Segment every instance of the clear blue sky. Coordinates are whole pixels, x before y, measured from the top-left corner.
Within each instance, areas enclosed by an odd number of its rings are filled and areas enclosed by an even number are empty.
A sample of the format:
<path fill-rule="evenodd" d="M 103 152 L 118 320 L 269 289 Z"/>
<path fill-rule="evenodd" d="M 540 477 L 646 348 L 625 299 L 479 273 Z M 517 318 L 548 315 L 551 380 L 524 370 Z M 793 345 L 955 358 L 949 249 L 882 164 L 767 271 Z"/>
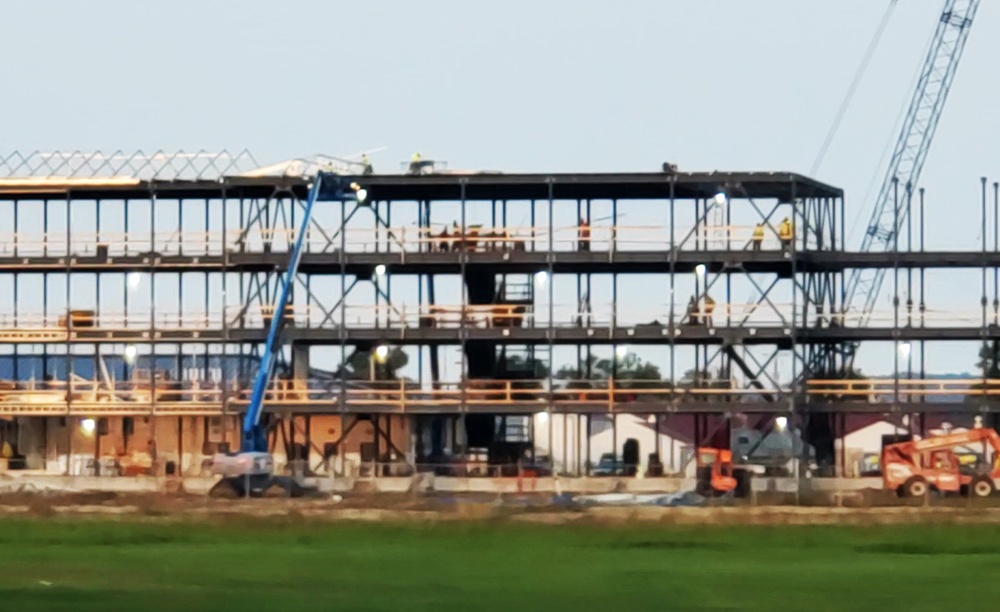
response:
<path fill-rule="evenodd" d="M 654 170 L 667 159 L 687 170 L 777 170 L 808 171 L 888 0 L 618 0 L 513 0 L 501 3 L 446 1 L 182 1 L 143 3 L 122 0 L 85 3 L 11 1 L 4 4 L 0 56 L 5 94 L 0 100 L 0 149 L 250 149 L 261 163 L 320 152 L 340 154 L 386 145 L 374 162 L 393 169 L 415 149 L 457 167 L 539 171 Z M 984 1 L 924 175 L 932 248 L 975 248 L 978 234 L 978 177 L 1000 178 L 1000 123 L 996 119 L 996 58 L 1000 57 L 1000 39 L 991 35 L 1000 21 L 1000 4 Z M 925 50 L 942 3 L 938 0 L 901 1 L 838 137 L 817 177 L 846 189 L 850 228 L 856 215 L 866 224 L 871 203 L 864 199 Z M 978 275 L 928 274 L 928 302 L 935 307 L 977 307 Z M 937 370 L 956 370 L 974 361 L 975 347 L 951 347 L 928 359 Z M 861 363 L 868 371 L 884 372 L 892 347 L 871 347 Z"/>

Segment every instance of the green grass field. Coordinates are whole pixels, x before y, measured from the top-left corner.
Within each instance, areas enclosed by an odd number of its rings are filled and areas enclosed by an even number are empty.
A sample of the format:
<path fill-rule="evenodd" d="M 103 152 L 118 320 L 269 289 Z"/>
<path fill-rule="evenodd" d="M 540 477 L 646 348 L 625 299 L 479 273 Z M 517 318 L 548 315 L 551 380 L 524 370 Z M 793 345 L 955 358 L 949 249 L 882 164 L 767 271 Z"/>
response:
<path fill-rule="evenodd" d="M 114 522 L 105 520 L 18 519 L 0 521 L 3 556 L 0 562 L 0 610 L 132 610 L 193 612 L 203 610 L 295 610 L 500 611 L 557 610 L 626 612 L 662 610 L 945 610 L 949 608 L 992 609 L 999 595 L 1000 528 L 975 526 L 823 527 L 565 527 L 488 524 L 384 525 L 240 521 L 223 524 Z"/>

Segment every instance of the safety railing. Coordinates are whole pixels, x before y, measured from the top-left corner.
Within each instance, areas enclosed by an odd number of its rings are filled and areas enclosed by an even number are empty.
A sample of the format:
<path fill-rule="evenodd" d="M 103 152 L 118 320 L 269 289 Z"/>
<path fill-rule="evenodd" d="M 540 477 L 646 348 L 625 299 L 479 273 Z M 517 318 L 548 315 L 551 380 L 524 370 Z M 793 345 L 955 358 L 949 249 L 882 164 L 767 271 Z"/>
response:
<path fill-rule="evenodd" d="M 159 414 L 192 415 L 210 415 L 221 413 L 224 390 L 221 386 L 199 382 L 159 381 L 154 385 L 131 381 L 111 383 L 81 380 L 18 383 L 8 382 L 0 383 L 0 413 L 26 416 L 44 414 L 79 414 L 93 416 L 102 416 L 155 413 Z"/>
<path fill-rule="evenodd" d="M 725 328 L 777 328 L 858 327 L 862 320 L 860 312 L 826 314 L 810 312 L 804 322 L 802 311 L 791 304 L 767 302 L 751 303 L 708 304 L 702 300 L 694 304 L 675 303 L 672 315 L 669 303 L 659 307 L 635 308 L 597 303 L 586 309 L 576 304 L 428 305 L 389 304 L 367 305 L 346 305 L 330 309 L 314 304 L 288 306 L 285 324 L 310 329 L 334 329 L 339 328 L 403 330 L 421 328 L 536 328 L 552 326 L 558 328 L 636 328 L 649 325 L 702 326 Z M 176 309 L 147 310 L 139 308 L 132 312 L 73 310 L 50 313 L 0 313 L 0 340 L 60 341 L 69 338 L 71 333 L 94 331 L 162 330 L 199 332 L 241 329 L 265 329 L 270 323 L 274 307 L 267 305 L 230 305 L 223 311 L 196 312 Z M 911 316 L 889 310 L 874 311 L 870 317 L 868 327 L 970 328 L 983 325 L 982 310 L 968 309 L 929 309 Z M 994 321 L 988 314 L 987 323 Z"/>
<path fill-rule="evenodd" d="M 355 411 L 376 408 L 400 411 L 467 407 L 488 409 L 514 405 L 540 411 L 549 406 L 605 406 L 626 412 L 641 409 L 642 403 L 669 402 L 681 404 L 688 400 L 727 402 L 763 401 L 767 398 L 787 397 L 793 392 L 787 388 L 750 388 L 736 381 L 724 380 L 682 381 L 674 385 L 664 381 L 638 380 L 556 380 L 550 388 L 548 380 L 485 380 L 424 384 L 403 380 L 390 381 L 282 380 L 274 381 L 265 392 L 264 405 L 338 412 L 342 406 Z M 143 413 L 208 415 L 242 411 L 248 405 L 251 391 L 248 384 L 189 381 L 120 381 L 112 383 L 75 380 L 20 383 L 0 380 L 0 414 L 15 415 L 50 414 L 110 415 Z M 881 378 L 854 380 L 812 380 L 805 383 L 804 395 L 832 401 L 934 401 L 943 397 L 1000 397 L 1000 379 L 952 379 L 930 380 Z"/>
<path fill-rule="evenodd" d="M 331 252 L 340 251 L 366 253 L 471 252 L 544 251 L 664 251 L 674 247 L 696 250 L 779 250 L 782 245 L 773 231 L 766 232 L 762 241 L 754 242 L 754 226 L 718 225 L 679 226 L 674 228 L 672 239 L 670 226 L 623 225 L 590 227 L 589 234 L 576 226 L 556 226 L 550 231 L 547 226 L 517 226 L 489 227 L 481 225 L 468 225 L 465 230 L 451 225 L 437 225 L 427 228 L 412 226 L 364 228 L 347 227 L 338 232 L 312 226 L 307 231 L 304 247 L 306 252 Z M 243 229 L 201 231 L 59 232 L 0 232 L 0 257 L 111 257 L 153 255 L 221 255 L 224 250 L 233 253 L 287 252 L 295 240 L 298 229 L 251 227 Z"/>
<path fill-rule="evenodd" d="M 551 250 L 632 251 L 668 250 L 675 245 L 683 249 L 708 249 L 741 250 L 745 249 L 778 250 L 783 246 L 775 233 L 766 231 L 762 240 L 754 241 L 755 226 L 719 225 L 676 226 L 672 238 L 670 226 L 630 225 L 599 225 L 584 229 L 578 226 L 534 226 L 490 226 L 470 224 L 465 227 L 444 224 L 428 227 L 408 226 L 365 228 L 347 228 L 340 233 L 309 228 L 305 243 L 307 251 L 343 249 L 350 252 L 486 252 Z M 267 243 L 289 245 L 294 242 L 296 230 L 282 229 L 252 228 L 227 241 L 231 248 L 253 251 Z"/>
<path fill-rule="evenodd" d="M 846 398 L 887 397 L 902 396 L 928 398 L 936 396 L 991 396 L 1000 395 L 1000 379 L 967 378 L 959 379 L 941 379 L 880 378 L 874 379 L 839 380 L 809 380 L 806 384 L 807 394 Z"/>
<path fill-rule="evenodd" d="M 7 313 L 0 314 L 0 333 L 20 330 L 46 332 L 54 330 L 64 330 L 69 331 L 150 329 L 155 328 L 200 331 L 222 328 L 223 318 L 222 313 L 158 312 L 137 312 L 133 313 L 80 311 L 71 311 L 56 314 L 24 313 L 13 314 Z"/>
<path fill-rule="evenodd" d="M 672 319 L 675 324 L 711 324 L 717 326 L 778 326 L 791 324 L 792 304 L 748 303 L 716 304 L 708 308 L 704 303 L 693 309 L 682 303 L 675 304 L 672 318 L 669 303 L 654 309 L 626 309 L 611 303 L 597 303 L 584 310 L 579 304 L 527 305 L 516 304 L 411 306 L 406 304 L 348 305 L 344 308 L 344 324 L 349 327 L 384 327 L 388 328 L 431 327 L 445 328 L 470 327 L 621 327 L 656 324 L 669 325 Z M 340 324 L 341 315 L 338 308 L 321 319 L 322 326 Z M 312 326 L 318 318 L 317 308 L 307 315 Z"/>
<path fill-rule="evenodd" d="M 0 257 L 60 257 L 64 256 L 110 258 L 126 256 L 201 255 L 221 255 L 225 247 L 222 232 L 189 231 L 136 232 L 84 232 L 36 234 L 22 232 L 0 234 Z"/>

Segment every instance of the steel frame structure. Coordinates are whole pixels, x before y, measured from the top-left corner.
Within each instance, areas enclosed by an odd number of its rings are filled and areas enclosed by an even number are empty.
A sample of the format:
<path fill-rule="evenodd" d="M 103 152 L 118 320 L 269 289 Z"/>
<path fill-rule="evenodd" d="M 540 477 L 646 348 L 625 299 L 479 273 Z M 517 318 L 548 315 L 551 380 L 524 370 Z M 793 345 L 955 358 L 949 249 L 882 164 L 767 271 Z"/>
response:
<path fill-rule="evenodd" d="M 447 419 L 451 428 L 476 416 L 531 413 L 693 415 L 700 442 L 725 429 L 729 413 L 759 415 L 758 425 L 780 414 L 801 421 L 809 438 L 832 438 L 837 414 L 886 412 L 885 403 L 856 402 L 852 396 L 886 395 L 885 380 L 860 390 L 823 379 L 840 377 L 847 345 L 864 340 L 914 341 L 1000 338 L 995 281 L 992 316 L 986 307 L 986 269 L 1000 267 L 998 245 L 975 252 L 933 253 L 923 250 L 922 212 L 919 249 L 896 243 L 891 255 L 848 252 L 844 244 L 843 191 L 791 173 L 633 173 L 629 174 L 353 176 L 367 190 L 367 202 L 321 202 L 309 228 L 284 336 L 293 348 L 279 355 L 279 366 L 294 379 L 315 379 L 309 349 L 330 346 L 340 353 L 332 376 L 286 395 L 274 390 L 265 403 L 273 414 L 406 414 Z M 0 400 L 0 410 L 8 415 L 208 415 L 241 412 L 267 324 L 309 182 L 298 176 L 98 183 L 0 183 L 0 214 L 8 215 L 13 233 L 0 244 L 0 278 L 10 282 L 12 310 L 0 317 L 0 340 L 13 355 L 11 378 L 68 377 L 100 354 L 126 379 L 122 345 L 134 344 L 156 356 L 157 367 L 197 371 L 196 380 L 223 380 L 230 384 L 185 393 L 183 402 L 154 392 L 148 403 L 109 405 L 71 398 L 50 405 Z M 976 325 L 933 321 L 925 304 L 896 305 L 891 321 L 857 328 L 846 305 L 845 272 L 858 267 L 892 268 L 896 282 L 928 268 L 959 265 L 983 269 L 984 305 Z M 671 384 L 645 392 L 601 379 L 576 399 L 562 391 L 552 360 L 555 347 L 575 347 L 581 374 L 596 351 L 622 345 L 652 345 L 667 350 L 669 367 L 660 367 Z M 353 354 L 384 345 L 418 349 L 418 379 L 405 384 L 350 380 L 340 374 Z M 619 277 L 643 274 L 670 294 L 655 322 L 628 320 L 619 309 Z M 515 347 L 526 347 L 526 358 L 549 360 L 546 379 L 526 397 L 497 364 Z M 750 229 L 732 225 L 734 208 L 752 212 L 771 240 L 782 215 L 794 221 L 796 240 L 786 248 L 753 249 Z M 927 400 L 936 393 L 899 377 L 890 386 L 894 411 L 905 412 L 955 411 Z M 629 242 L 618 208 L 639 201 L 665 221 L 653 238 Z M 680 279 L 693 279 L 695 301 L 710 292 L 721 303 L 713 325 L 691 324 Z M 680 350 L 693 352 L 690 369 L 740 383 L 735 386 L 681 385 Z M 437 347 L 459 347 L 465 359 L 459 381 L 443 380 Z M 557 311 L 555 278 L 572 278 L 576 310 Z M 591 299 L 598 274 L 610 277 L 611 309 L 601 312 Z M 592 223 L 587 249 L 581 248 L 576 218 L 592 219 L 599 207 L 612 213 L 605 224 Z M 129 274 L 141 272 L 149 297 L 137 309 L 130 303 Z M 792 386 L 768 372 L 778 355 L 790 355 Z M 439 280 L 459 279 L 461 299 L 442 303 Z M 416 305 L 399 298 L 398 279 L 416 279 Z M 895 213 L 907 219 L 916 194 L 896 192 Z M 733 282 L 754 288 L 754 299 L 736 309 Z M 90 325 L 75 326 L 69 308 L 95 311 Z M 448 239 L 442 239 L 440 206 L 455 217 Z M 503 296 L 518 275 L 529 279 L 520 296 Z M 475 217 L 489 219 L 473 245 L 468 241 Z M 551 280 L 541 296 L 530 276 L 543 272 Z M 530 217 L 526 228 L 511 224 L 516 209 Z M 357 307 L 350 302 L 370 290 L 372 303 Z M 21 285 L 26 276 L 38 276 L 39 291 Z M 475 388 L 480 379 L 498 379 L 496 388 Z M 994 395 L 993 382 L 984 380 L 983 394 Z M 983 182 L 984 236 L 988 186 Z M 791 306 L 773 297 L 784 289 Z M 40 364 L 40 370 L 26 370 L 29 358 Z M 26 292 L 42 299 L 29 306 Z M 522 324 L 502 324 L 518 315 Z M 990 401 L 976 410 L 994 410 Z"/>

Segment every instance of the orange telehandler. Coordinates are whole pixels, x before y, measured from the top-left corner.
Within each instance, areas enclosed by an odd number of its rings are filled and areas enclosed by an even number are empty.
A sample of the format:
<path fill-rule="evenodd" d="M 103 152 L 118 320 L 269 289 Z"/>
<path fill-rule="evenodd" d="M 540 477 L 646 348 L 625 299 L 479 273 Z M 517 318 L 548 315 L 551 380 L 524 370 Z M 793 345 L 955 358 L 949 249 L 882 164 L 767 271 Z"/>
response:
<path fill-rule="evenodd" d="M 751 485 L 751 473 L 744 467 L 735 466 L 733 462 L 733 455 L 731 450 L 702 447 L 696 450 L 696 492 L 707 497 L 717 497 L 732 492 L 734 497 L 746 497 L 749 493 Z"/>
<path fill-rule="evenodd" d="M 996 482 L 1000 475 L 997 459 L 1000 455 L 1000 435 L 992 428 L 975 428 L 967 431 L 888 445 L 882 449 L 882 470 L 885 489 L 896 491 L 900 497 L 923 497 L 932 487 L 944 493 L 957 492 L 974 497 L 987 497 L 993 494 Z M 993 452 L 993 460 L 985 465 L 963 466 L 952 449 L 976 443 L 982 443 L 991 447 Z"/>

